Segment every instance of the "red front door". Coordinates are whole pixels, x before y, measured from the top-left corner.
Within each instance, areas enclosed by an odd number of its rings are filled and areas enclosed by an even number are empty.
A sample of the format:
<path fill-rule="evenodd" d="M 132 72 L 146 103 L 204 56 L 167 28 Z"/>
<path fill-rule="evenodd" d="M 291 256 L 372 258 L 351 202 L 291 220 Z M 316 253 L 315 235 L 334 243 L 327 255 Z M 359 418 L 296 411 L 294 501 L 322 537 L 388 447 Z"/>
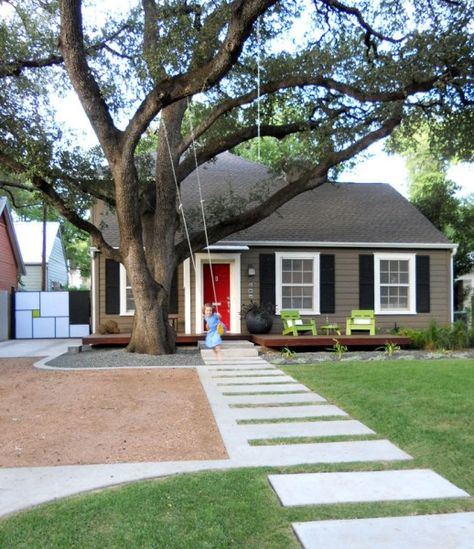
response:
<path fill-rule="evenodd" d="M 229 331 L 230 327 L 230 264 L 218 263 L 212 265 L 212 273 L 214 278 L 215 296 L 211 278 L 211 270 L 209 264 L 203 264 L 204 292 L 204 302 L 213 304 L 215 310 L 220 313 L 223 322 Z"/>

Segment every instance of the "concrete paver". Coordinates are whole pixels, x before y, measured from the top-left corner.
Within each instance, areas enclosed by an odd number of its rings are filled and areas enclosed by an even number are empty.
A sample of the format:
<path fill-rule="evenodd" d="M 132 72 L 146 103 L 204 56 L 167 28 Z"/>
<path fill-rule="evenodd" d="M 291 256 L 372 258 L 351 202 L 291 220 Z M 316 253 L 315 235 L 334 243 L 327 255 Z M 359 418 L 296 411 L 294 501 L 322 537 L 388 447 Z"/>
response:
<path fill-rule="evenodd" d="M 305 403 L 309 403 L 326 402 L 324 398 L 312 392 L 308 392 L 304 393 L 280 394 L 264 394 L 254 395 L 250 394 L 242 395 L 224 395 L 225 402 L 229 405 L 257 405 L 282 404 Z M 341 415 L 347 415 L 344 411 Z"/>
<path fill-rule="evenodd" d="M 456 498 L 469 497 L 469 495 L 430 469 L 415 469 L 413 470 L 401 470 L 299 474 L 269 475 L 268 477 L 283 506 L 313 505 L 356 502 L 415 500 L 443 498 Z"/>
<path fill-rule="evenodd" d="M 277 376 L 239 377 L 217 378 L 213 377 L 219 387 L 242 385 L 252 385 L 266 383 L 278 384 L 285 383 L 295 383 L 295 380 L 289 376 L 283 375 Z"/>
<path fill-rule="evenodd" d="M 241 425 L 240 427 L 248 440 L 281 438 L 290 437 L 325 437 L 347 435 L 370 435 L 375 433 L 373 431 L 358 421 L 351 420 L 345 421 L 314 421 L 279 423 L 255 424 Z"/>
<path fill-rule="evenodd" d="M 289 406 L 254 407 L 252 408 L 233 408 L 231 409 L 236 420 L 264 420 L 281 419 L 304 418 L 308 417 L 319 418 L 323 418 L 330 416 L 347 417 L 347 414 L 339 408 L 333 405 L 319 404 L 315 405 Z M 335 423 L 332 421 L 325 421 L 325 423 Z"/>
<path fill-rule="evenodd" d="M 280 393 L 303 392 L 311 392 L 305 385 L 294 382 L 293 383 L 277 384 L 257 384 L 248 386 L 238 385 L 224 385 L 218 387 L 222 392 L 227 394 L 236 393 L 248 394 L 251 393 Z"/>
<path fill-rule="evenodd" d="M 474 537 L 474 512 L 460 513 L 362 519 L 320 521 L 301 523 L 293 523 L 292 525 L 304 549 L 319 549 L 324 546 L 333 549 L 431 549 L 472 549 Z"/>

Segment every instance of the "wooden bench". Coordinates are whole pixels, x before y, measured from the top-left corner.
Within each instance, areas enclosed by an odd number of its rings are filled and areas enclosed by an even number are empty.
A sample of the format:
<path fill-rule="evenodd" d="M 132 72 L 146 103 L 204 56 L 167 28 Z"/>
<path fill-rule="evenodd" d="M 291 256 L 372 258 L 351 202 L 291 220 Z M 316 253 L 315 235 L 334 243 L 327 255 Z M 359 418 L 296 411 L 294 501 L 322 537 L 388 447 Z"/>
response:
<path fill-rule="evenodd" d="M 302 332 L 311 332 L 312 335 L 316 336 L 317 332 L 315 320 L 302 320 L 298 310 L 282 310 L 280 314 L 283 325 L 282 335 L 286 335 L 291 334 L 297 336 Z"/>

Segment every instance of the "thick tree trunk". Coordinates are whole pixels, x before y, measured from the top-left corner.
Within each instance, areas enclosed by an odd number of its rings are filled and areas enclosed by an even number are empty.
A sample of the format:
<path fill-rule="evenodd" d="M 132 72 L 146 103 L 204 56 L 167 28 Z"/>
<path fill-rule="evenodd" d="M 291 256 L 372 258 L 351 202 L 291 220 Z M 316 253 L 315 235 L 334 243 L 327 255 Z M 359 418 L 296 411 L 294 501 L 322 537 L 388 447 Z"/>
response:
<path fill-rule="evenodd" d="M 159 210 L 148 207 L 141 211 L 131 197 L 136 196 L 138 188 L 136 172 L 127 162 L 123 166 L 123 194 L 117 198 L 117 204 L 121 203 L 122 207 L 120 212 L 117 208 L 121 239 L 121 248 L 123 260 L 132 289 L 135 303 L 135 314 L 131 339 L 126 351 L 157 355 L 174 353 L 176 349 L 176 334 L 168 322 L 169 300 L 172 280 L 176 265 L 175 237 L 178 223 L 176 187 L 170 160 L 177 164 L 180 157 L 174 152 L 180 139 L 180 125 L 185 108 L 185 101 L 163 110 L 162 123 L 159 135 L 158 144 L 155 189 L 155 205 L 159 203 Z"/>
<path fill-rule="evenodd" d="M 169 297 L 164 288 L 157 285 L 151 288 L 147 295 L 142 295 L 137 299 L 135 299 L 135 314 L 131 338 L 126 350 L 132 352 L 155 355 L 170 354 L 175 352 L 176 335 L 173 329 L 168 322 L 168 303 Z"/>

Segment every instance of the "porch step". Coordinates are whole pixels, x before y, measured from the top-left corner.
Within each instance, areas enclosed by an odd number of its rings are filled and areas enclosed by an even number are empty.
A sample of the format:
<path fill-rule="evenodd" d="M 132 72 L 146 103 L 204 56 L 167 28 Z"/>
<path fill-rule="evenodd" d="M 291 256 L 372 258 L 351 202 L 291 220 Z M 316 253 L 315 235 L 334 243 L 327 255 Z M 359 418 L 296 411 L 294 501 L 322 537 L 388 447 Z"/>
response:
<path fill-rule="evenodd" d="M 224 346 L 221 348 L 222 354 L 224 359 L 236 358 L 245 357 L 251 357 L 258 358 L 258 351 L 253 347 L 228 347 Z M 201 355 L 204 360 L 209 359 L 214 360 L 216 355 L 212 349 L 201 349 Z"/>

